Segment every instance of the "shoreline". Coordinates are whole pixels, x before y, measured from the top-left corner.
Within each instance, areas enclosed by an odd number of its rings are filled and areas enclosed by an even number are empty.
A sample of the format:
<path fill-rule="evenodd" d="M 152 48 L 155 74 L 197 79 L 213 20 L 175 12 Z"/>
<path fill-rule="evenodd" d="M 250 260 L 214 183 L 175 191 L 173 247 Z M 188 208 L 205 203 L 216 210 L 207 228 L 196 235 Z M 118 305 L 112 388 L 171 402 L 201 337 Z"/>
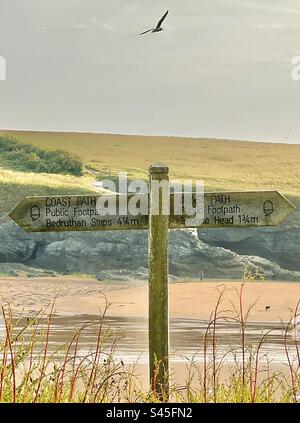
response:
<path fill-rule="evenodd" d="M 0 295 L 10 303 L 13 313 L 19 314 L 23 311 L 24 315 L 36 314 L 39 310 L 48 308 L 56 295 L 55 315 L 97 315 L 104 309 L 106 301 L 105 296 L 110 305 L 106 313 L 107 317 L 148 317 L 148 281 L 98 281 L 92 277 L 68 276 L 61 277 L 39 277 L 35 278 L 15 277 L 0 277 Z M 208 320 L 213 311 L 220 292 L 224 290 L 223 297 L 220 310 L 233 310 L 239 307 L 239 298 L 238 293 L 242 284 L 242 280 L 217 280 L 201 281 L 188 279 L 169 282 L 169 310 L 170 318 L 180 318 L 204 320 Z M 245 313 L 251 306 L 249 321 L 254 322 L 270 322 L 289 321 L 291 314 L 290 310 L 295 308 L 300 298 L 300 283 L 296 282 L 270 281 L 246 281 L 243 287 L 243 305 Z"/>

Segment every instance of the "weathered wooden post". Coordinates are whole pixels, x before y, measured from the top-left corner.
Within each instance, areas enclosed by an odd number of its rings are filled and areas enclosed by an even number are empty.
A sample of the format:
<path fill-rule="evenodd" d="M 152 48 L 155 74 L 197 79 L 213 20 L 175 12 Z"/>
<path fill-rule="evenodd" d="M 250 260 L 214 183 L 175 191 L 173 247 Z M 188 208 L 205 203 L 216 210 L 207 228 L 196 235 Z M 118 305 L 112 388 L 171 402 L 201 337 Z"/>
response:
<path fill-rule="evenodd" d="M 156 164 L 149 167 L 150 190 L 149 201 L 149 238 L 148 243 L 149 295 L 149 353 L 150 381 L 153 391 L 162 399 L 168 399 L 169 383 L 169 327 L 168 304 L 168 238 L 169 214 L 164 212 L 163 208 L 166 204 L 162 204 L 169 200 L 169 193 L 164 192 L 162 185 L 157 189 L 157 184 L 163 181 L 169 182 L 169 168 L 161 164 Z"/>

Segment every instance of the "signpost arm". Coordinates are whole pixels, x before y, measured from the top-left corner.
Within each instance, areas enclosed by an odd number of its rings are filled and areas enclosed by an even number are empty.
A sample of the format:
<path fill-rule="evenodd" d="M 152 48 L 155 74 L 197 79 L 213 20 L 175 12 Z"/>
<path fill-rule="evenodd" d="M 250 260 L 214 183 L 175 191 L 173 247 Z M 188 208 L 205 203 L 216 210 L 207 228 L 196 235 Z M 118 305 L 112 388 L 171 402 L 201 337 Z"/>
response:
<path fill-rule="evenodd" d="M 168 356 L 169 352 L 169 327 L 168 304 L 168 235 L 169 217 L 168 213 L 163 214 L 163 189 L 160 184 L 159 190 L 154 189 L 154 185 L 163 181 L 169 182 L 169 168 L 160 164 L 155 164 L 149 168 L 150 188 L 149 221 L 149 247 L 148 256 L 149 278 L 149 355 L 150 381 L 153 391 L 163 400 L 168 400 L 169 382 L 169 360 Z M 167 202 L 169 199 L 169 190 L 168 194 Z"/>

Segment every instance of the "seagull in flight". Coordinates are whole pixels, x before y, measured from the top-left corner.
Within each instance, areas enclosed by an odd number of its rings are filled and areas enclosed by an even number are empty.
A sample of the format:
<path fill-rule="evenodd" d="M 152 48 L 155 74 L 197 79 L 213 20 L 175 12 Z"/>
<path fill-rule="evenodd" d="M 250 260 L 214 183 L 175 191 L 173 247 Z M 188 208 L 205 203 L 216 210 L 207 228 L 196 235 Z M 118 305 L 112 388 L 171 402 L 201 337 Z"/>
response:
<path fill-rule="evenodd" d="M 163 16 L 159 21 L 156 27 L 143 32 L 138 35 L 143 35 L 150 32 L 154 33 L 162 31 L 164 29 L 161 26 L 163 22 L 167 16 L 169 12 L 168 9 L 165 14 Z"/>

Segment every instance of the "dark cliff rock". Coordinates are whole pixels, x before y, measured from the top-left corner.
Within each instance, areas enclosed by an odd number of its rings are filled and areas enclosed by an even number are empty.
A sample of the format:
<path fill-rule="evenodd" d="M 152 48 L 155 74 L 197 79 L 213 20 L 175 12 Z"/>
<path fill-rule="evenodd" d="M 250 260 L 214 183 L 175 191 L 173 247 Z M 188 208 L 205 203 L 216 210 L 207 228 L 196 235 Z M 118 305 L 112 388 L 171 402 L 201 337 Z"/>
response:
<path fill-rule="evenodd" d="M 300 265 L 298 261 L 300 250 L 300 229 L 269 229 L 197 230 L 170 230 L 170 274 L 174 277 L 199 277 L 203 271 L 204 278 L 241 278 L 246 266 L 253 272 L 257 271 L 268 279 L 295 280 L 300 280 Z M 26 233 L 7 218 L 2 218 L 0 224 L 1 241 L 0 246 L 0 263 L 19 263 L 32 268 L 43 269 L 66 274 L 77 272 L 96 275 L 100 278 L 143 279 L 147 277 L 147 258 L 148 252 L 147 231 L 128 231 L 60 233 L 48 233 L 34 234 Z M 12 271 L 11 267 L 1 267 Z"/>

